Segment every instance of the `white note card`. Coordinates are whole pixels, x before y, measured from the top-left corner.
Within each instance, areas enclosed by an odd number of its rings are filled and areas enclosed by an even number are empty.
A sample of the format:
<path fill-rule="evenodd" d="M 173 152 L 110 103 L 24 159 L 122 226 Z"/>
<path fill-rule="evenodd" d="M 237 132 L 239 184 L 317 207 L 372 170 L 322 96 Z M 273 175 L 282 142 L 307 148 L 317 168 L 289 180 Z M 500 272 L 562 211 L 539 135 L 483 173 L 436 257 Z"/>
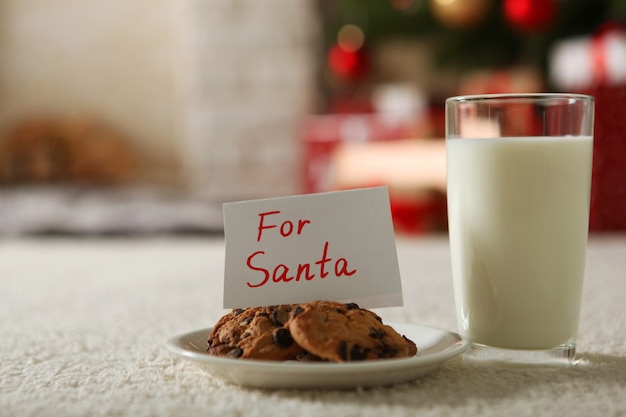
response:
<path fill-rule="evenodd" d="M 224 203 L 225 252 L 224 293 L 223 308 L 239 308 L 304 302 L 318 300 L 329 300 L 357 302 L 363 308 L 402 306 L 402 290 L 387 186 L 361 189 L 228 203 Z"/>

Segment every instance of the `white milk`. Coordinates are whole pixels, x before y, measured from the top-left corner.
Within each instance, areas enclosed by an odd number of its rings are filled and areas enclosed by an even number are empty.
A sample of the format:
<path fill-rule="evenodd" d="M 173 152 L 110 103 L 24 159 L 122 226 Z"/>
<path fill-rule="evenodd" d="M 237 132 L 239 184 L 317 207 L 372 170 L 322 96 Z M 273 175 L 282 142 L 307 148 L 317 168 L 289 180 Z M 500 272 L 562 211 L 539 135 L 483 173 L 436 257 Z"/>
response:
<path fill-rule="evenodd" d="M 546 349 L 573 342 L 577 333 L 586 251 L 591 179 L 592 137 L 536 137 L 532 138 L 467 139 L 447 139 L 447 152 L 449 223 L 455 293 L 460 333 L 471 341 L 489 346 L 520 349 Z"/>

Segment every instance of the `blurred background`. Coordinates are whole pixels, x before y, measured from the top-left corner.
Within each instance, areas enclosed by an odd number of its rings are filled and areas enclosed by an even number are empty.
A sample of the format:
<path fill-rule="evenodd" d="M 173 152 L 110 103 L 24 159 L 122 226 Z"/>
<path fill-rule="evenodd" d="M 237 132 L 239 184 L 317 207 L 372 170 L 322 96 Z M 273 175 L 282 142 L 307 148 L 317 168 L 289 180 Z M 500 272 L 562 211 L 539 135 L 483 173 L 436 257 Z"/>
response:
<path fill-rule="evenodd" d="M 442 233 L 446 231 L 444 121 L 443 105 L 446 97 L 462 94 L 563 91 L 592 94 L 597 98 L 591 226 L 594 233 L 626 231 L 626 0 L 107 0 L 0 0 L 0 235 L 34 234 L 117 235 L 156 233 L 222 233 L 222 202 L 381 185 L 389 185 L 394 225 L 400 234 Z"/>

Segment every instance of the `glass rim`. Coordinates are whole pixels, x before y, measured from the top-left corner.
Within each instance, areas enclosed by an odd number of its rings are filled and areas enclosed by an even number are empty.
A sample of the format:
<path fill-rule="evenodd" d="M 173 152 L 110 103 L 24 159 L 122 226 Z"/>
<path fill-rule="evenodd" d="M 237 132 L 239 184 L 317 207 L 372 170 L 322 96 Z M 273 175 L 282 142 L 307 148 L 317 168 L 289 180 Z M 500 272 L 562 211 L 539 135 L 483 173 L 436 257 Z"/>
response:
<path fill-rule="evenodd" d="M 542 101 L 560 99 L 573 99 L 579 101 L 589 101 L 594 102 L 595 98 L 591 95 L 575 93 L 567 93 L 552 92 L 548 93 L 509 93 L 460 95 L 450 97 L 445 100 L 445 104 L 485 101 L 483 102 L 512 101 L 526 102 L 533 101 Z"/>

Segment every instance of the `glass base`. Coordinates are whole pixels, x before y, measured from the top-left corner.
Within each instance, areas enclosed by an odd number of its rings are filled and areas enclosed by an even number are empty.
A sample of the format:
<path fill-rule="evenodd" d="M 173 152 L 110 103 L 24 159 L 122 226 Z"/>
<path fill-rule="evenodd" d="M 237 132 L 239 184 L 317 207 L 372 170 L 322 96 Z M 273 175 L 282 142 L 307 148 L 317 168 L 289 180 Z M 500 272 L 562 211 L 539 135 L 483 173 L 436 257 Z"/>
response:
<path fill-rule="evenodd" d="M 470 348 L 463 356 L 464 361 L 475 364 L 490 365 L 512 367 L 543 367 L 566 366 L 574 364 L 575 356 L 575 344 L 562 345 L 552 349 L 543 350 L 523 349 L 524 350 L 498 348 L 472 343 Z"/>

